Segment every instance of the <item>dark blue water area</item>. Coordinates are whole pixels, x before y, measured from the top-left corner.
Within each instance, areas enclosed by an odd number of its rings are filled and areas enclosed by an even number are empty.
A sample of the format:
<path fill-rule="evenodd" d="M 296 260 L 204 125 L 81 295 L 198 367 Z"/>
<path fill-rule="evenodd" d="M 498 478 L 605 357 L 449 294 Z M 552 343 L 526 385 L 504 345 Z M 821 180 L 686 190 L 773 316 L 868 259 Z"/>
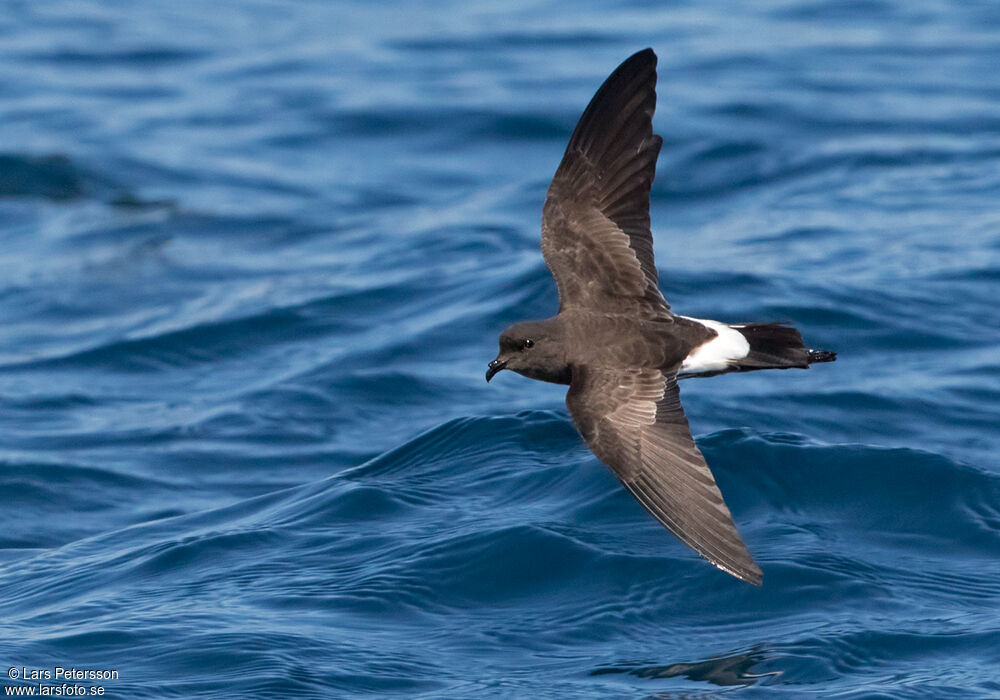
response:
<path fill-rule="evenodd" d="M 1000 76 L 1000 4 L 965 0 L 515 3 L 5 0 L 0 19 L 0 663 L 13 668 L 117 669 L 119 678 L 102 682 L 109 697 L 700 697 L 721 694 L 887 698 L 1000 697 Z M 540 204 L 576 119 L 600 82 L 627 55 L 649 45 L 660 55 L 657 131 L 664 136 L 651 212 L 663 292 L 678 313 L 733 322 L 779 320 L 795 323 L 812 347 L 836 349 L 839 361 L 810 369 L 683 381 L 685 411 L 747 543 L 765 573 L 761 589 L 718 572 L 654 522 L 581 443 L 564 408 L 564 389 L 504 373 L 487 386 L 482 377 L 506 323 L 554 313 L 557 293 L 539 252 Z"/>

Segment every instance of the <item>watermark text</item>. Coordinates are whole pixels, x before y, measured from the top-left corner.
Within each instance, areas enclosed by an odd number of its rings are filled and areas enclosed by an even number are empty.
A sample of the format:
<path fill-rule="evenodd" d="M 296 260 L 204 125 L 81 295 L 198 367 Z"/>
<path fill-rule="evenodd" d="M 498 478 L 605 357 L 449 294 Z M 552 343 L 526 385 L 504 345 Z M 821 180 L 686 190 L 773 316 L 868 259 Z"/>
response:
<path fill-rule="evenodd" d="M 120 679 L 118 669 L 66 667 L 57 666 L 41 668 L 13 666 L 8 668 L 7 676 L 14 684 L 4 686 L 4 697 L 59 696 L 105 696 L 105 688 L 103 684 L 91 683 L 95 681 L 112 681 Z M 80 683 L 73 681 L 85 681 Z"/>

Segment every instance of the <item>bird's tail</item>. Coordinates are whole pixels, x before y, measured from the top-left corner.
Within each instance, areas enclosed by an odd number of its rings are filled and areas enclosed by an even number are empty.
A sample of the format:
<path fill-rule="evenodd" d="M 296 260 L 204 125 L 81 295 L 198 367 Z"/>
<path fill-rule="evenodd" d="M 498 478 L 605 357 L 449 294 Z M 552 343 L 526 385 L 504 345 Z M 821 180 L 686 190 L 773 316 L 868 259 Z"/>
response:
<path fill-rule="evenodd" d="M 734 368 L 738 371 L 748 371 L 762 369 L 808 368 L 809 364 L 835 361 L 836 352 L 807 349 L 798 330 L 780 323 L 752 323 L 730 326 L 745 337 L 749 344 L 750 350 L 747 356 L 739 360 Z"/>

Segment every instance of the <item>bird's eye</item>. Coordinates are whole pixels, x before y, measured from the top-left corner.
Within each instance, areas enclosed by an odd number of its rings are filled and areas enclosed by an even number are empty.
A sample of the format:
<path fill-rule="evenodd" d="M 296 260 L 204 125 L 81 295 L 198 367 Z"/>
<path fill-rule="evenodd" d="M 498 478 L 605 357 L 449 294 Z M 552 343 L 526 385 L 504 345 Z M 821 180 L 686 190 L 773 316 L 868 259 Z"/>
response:
<path fill-rule="evenodd" d="M 534 341 L 531 339 L 525 339 L 524 342 L 524 347 L 526 348 L 530 348 L 534 345 Z"/>

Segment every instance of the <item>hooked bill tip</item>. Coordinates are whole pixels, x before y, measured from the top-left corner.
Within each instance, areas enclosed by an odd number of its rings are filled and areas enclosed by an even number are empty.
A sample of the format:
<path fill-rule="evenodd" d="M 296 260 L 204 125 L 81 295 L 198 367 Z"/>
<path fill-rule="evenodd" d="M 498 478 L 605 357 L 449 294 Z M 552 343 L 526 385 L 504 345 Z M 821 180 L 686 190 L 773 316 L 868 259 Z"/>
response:
<path fill-rule="evenodd" d="M 497 359 L 495 359 L 489 363 L 485 376 L 487 383 L 500 371 L 505 368 L 506 362 Z"/>

